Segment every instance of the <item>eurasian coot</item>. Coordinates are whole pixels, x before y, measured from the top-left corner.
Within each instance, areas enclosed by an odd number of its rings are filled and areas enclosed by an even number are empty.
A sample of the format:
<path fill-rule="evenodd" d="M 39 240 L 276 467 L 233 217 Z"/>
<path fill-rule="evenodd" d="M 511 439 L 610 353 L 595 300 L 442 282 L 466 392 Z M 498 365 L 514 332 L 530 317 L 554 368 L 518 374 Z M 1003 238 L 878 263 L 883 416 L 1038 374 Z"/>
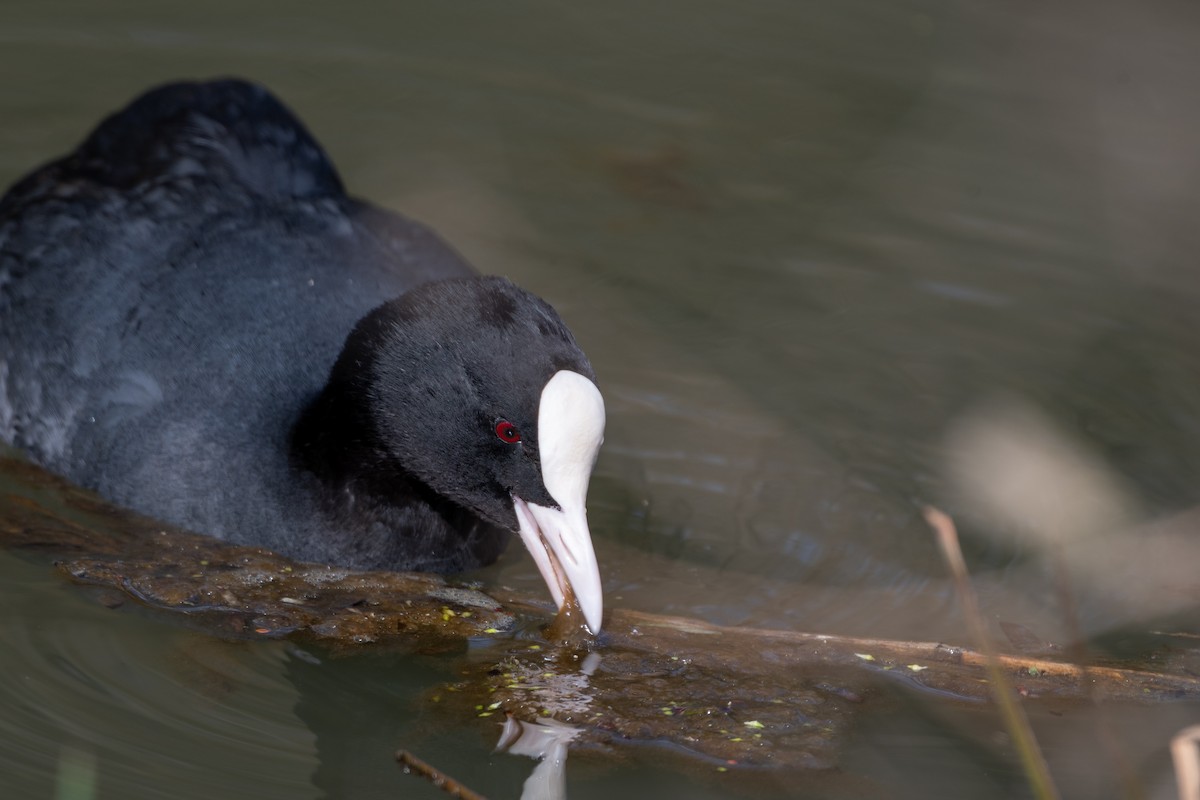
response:
<path fill-rule="evenodd" d="M 569 583 L 593 632 L 600 630 L 602 592 L 584 506 L 589 476 L 604 432 L 604 408 L 591 365 L 551 306 L 501 277 L 480 277 L 432 232 L 410 220 L 348 196 L 323 150 L 295 117 L 265 89 L 239 80 L 170 84 L 151 91 L 103 122 L 75 152 L 24 177 L 0 201 L 0 436 L 49 468 L 123 505 L 176 524 L 236 542 L 266 546 L 296 558 L 363 568 L 452 571 L 490 563 L 518 530 L 560 606 Z"/>

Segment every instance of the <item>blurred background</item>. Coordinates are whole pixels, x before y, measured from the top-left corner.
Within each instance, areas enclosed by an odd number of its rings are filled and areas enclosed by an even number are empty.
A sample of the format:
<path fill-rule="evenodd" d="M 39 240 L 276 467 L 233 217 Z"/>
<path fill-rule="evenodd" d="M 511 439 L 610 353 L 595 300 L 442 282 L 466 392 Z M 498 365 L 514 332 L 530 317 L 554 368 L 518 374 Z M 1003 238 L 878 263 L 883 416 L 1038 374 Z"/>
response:
<path fill-rule="evenodd" d="M 73 148 L 99 120 L 148 87 L 171 79 L 237 75 L 263 82 L 293 108 L 327 149 L 351 192 L 431 224 L 483 272 L 505 274 L 554 303 L 592 359 L 609 407 L 609 430 L 588 503 L 610 604 L 734 624 L 909 639 L 965 641 L 956 600 L 920 507 L 935 502 L 957 517 L 989 619 L 1017 622 L 1056 642 L 1080 632 L 1102 651 L 1148 648 L 1133 632 L 1194 630 L 1200 457 L 1199 253 L 1200 249 L 1200 6 L 1185 1 L 1014 3 L 918 0 L 609 3 L 469 2 L 420 4 L 9 2 L 0 18 L 0 185 Z M 8 797 L 48 796 L 62 762 L 95 772 L 102 797 L 440 796 L 397 771 L 389 757 L 401 739 L 425 741 L 423 755 L 490 795 L 515 796 L 529 762 L 490 754 L 478 728 L 427 715 L 419 698 L 447 669 L 435 659 L 364 658 L 295 680 L 296 656 L 283 646 L 238 647 L 93 606 L 41 567 L 0 554 L 0 668 L 0 787 Z M 861 796 L 1020 797 L 1021 775 L 990 748 L 1000 727 L 988 716 L 901 697 L 884 716 L 865 723 L 843 770 L 868 782 Z M 634 760 L 569 769 L 571 796 L 736 796 L 747 789 Z M 1129 712 L 1130 759 L 1151 794 L 1170 790 L 1166 738 L 1197 714 L 1192 708 Z M 1052 763 L 1068 796 L 1102 797 L 1118 790 L 1090 761 L 1087 717 L 1054 727 Z M 533 564 L 516 548 L 475 579 L 541 591 Z M 858 796 L 849 788 L 780 778 L 779 794 Z M 1065 553 L 1079 623 L 1066 619 L 1059 600 Z"/>

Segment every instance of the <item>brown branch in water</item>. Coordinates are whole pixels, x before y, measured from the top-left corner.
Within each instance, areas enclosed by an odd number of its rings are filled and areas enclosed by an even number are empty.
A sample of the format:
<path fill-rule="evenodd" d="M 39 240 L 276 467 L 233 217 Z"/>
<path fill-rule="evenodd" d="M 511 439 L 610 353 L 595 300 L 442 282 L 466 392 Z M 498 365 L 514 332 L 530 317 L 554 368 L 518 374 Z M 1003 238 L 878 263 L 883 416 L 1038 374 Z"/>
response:
<path fill-rule="evenodd" d="M 966 620 L 978 647 L 983 652 L 994 698 L 1005 724 L 1017 747 L 1023 767 L 1036 797 L 1048 800 L 1055 800 L 1060 797 L 1028 720 L 1017 702 L 1012 685 L 1002 668 L 993 644 L 989 636 L 971 583 L 954 524 L 950 517 L 930 505 L 923 510 L 926 520 L 937 534 L 940 547 L 954 578 Z"/>
<path fill-rule="evenodd" d="M 777 671 L 781 663 L 831 664 L 879 670 L 882 665 L 890 665 L 916 685 L 948 695 L 982 700 L 990 696 L 990 685 L 978 681 L 989 660 L 984 653 L 938 642 L 894 640 L 794 631 L 719 626 L 697 620 L 618 609 L 608 622 L 610 639 L 623 646 L 666 651 L 709 666 L 720 666 L 705 656 L 718 651 L 734 654 L 726 663 L 737 669 L 725 671 L 745 675 Z M 1013 676 L 1019 676 L 1027 696 L 1088 699 L 1090 692 L 1085 683 L 1091 680 L 1099 698 L 1108 701 L 1146 702 L 1200 698 L 1200 679 L 1189 675 L 1092 665 L 1085 669 L 1075 664 L 1036 656 L 994 654 L 995 661 Z M 631 638 L 623 632 L 634 626 L 654 633 Z M 920 662 L 922 672 L 901 669 L 912 662 Z M 683 649 L 698 642 L 699 647 Z"/>
<path fill-rule="evenodd" d="M 463 800 L 487 800 L 484 796 L 470 789 L 462 784 L 406 750 L 401 750 L 396 753 L 396 760 L 403 765 L 405 772 L 411 772 L 427 779 L 435 786 L 453 797 Z"/>

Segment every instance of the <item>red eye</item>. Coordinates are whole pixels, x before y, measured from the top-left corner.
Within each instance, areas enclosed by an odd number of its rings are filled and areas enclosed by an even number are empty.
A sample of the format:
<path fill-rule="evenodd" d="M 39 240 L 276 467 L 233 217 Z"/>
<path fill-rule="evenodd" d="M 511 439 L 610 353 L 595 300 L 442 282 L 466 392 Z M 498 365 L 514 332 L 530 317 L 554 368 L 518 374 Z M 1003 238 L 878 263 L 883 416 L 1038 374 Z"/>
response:
<path fill-rule="evenodd" d="M 505 420 L 501 420 L 496 423 L 495 428 L 496 435 L 503 441 L 510 444 L 514 444 L 521 441 L 521 436 L 517 428 L 511 423 Z"/>

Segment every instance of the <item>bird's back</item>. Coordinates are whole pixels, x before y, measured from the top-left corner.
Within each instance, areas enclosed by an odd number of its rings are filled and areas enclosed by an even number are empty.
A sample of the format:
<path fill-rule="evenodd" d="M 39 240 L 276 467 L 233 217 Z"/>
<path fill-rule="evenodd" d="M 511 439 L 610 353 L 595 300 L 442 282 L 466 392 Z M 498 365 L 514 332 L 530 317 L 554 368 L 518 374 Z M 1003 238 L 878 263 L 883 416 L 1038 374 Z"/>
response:
<path fill-rule="evenodd" d="M 301 409 L 321 388 L 349 330 L 368 310 L 422 282 L 473 272 L 427 228 L 348 197 L 325 154 L 300 123 L 264 89 L 237 80 L 203 84 L 175 84 L 152 91 L 102 123 L 77 151 L 32 173 L 0 199 L 0 437 L 30 453 L 40 463 L 135 509 L 214 534 L 253 541 L 315 558 L 324 556 L 275 537 L 320 539 L 302 492 L 289 472 L 287 435 Z"/>

